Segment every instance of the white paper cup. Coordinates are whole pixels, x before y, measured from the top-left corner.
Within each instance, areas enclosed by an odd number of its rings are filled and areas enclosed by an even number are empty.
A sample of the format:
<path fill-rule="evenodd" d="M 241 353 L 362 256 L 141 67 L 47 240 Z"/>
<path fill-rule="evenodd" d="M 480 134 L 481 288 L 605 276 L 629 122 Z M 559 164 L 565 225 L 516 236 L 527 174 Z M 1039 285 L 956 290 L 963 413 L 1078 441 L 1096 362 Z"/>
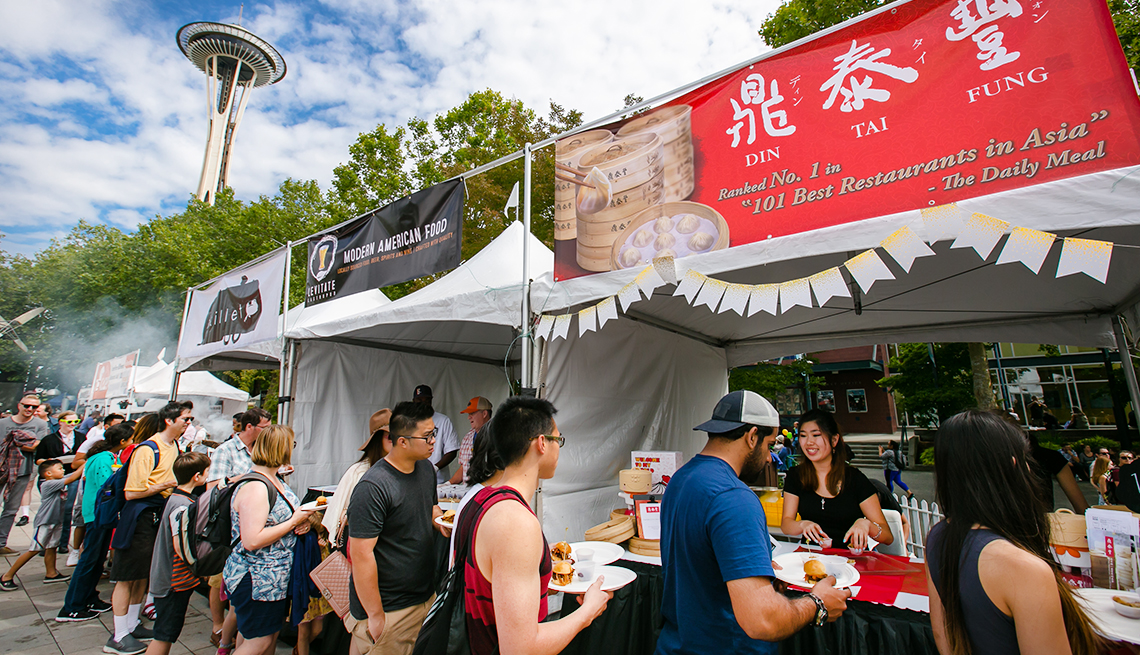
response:
<path fill-rule="evenodd" d="M 581 561 L 576 564 L 575 573 L 575 579 L 581 581 L 588 582 L 592 582 L 596 573 L 596 564 L 591 561 Z"/>
<path fill-rule="evenodd" d="M 825 538 L 820 540 L 819 544 L 822 548 L 826 549 L 830 549 L 832 547 L 833 541 L 831 538 Z"/>
<path fill-rule="evenodd" d="M 593 560 L 594 550 L 590 548 L 580 548 L 573 552 L 574 559 L 579 562 L 587 562 Z"/>

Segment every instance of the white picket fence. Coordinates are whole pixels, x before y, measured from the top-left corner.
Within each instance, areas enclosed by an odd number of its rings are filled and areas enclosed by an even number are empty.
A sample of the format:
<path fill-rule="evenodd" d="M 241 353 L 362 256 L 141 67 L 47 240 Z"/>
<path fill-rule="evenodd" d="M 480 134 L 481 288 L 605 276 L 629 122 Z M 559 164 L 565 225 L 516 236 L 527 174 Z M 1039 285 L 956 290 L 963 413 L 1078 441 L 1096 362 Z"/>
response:
<path fill-rule="evenodd" d="M 944 518 L 937 503 L 929 503 L 925 500 L 912 500 L 896 495 L 895 497 L 910 525 L 910 533 L 908 541 L 908 549 L 917 557 L 926 559 L 925 548 L 926 536 L 933 525 Z"/>

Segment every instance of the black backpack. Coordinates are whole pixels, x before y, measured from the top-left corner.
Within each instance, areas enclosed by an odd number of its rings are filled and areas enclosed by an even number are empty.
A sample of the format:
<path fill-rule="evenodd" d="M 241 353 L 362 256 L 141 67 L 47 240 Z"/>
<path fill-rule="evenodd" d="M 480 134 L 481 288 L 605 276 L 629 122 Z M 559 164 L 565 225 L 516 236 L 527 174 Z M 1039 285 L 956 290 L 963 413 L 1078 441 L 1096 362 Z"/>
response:
<path fill-rule="evenodd" d="M 901 452 L 901 445 L 899 449 L 894 450 L 894 457 L 897 469 L 901 472 L 906 470 L 908 466 L 907 461 L 906 455 Z"/>
<path fill-rule="evenodd" d="M 126 460 L 121 467 L 111 475 L 97 491 L 94 503 L 94 524 L 101 529 L 108 529 L 116 527 L 119 521 L 121 511 L 126 502 L 125 495 L 125 486 L 129 471 L 131 457 Z M 154 452 L 154 469 L 158 468 L 160 460 L 160 453 L 158 445 L 153 440 L 147 440 L 137 446 L 131 451 L 131 456 L 144 446 L 151 448 Z"/>
<path fill-rule="evenodd" d="M 256 472 L 249 472 L 225 486 L 220 484 L 208 490 L 190 505 L 172 511 L 170 519 L 175 548 L 195 576 L 208 577 L 221 573 L 230 554 L 240 539 L 231 539 L 232 527 L 232 505 L 233 495 L 242 484 L 249 481 L 258 481 L 266 485 L 271 513 L 279 493 L 274 483 L 264 475 Z"/>

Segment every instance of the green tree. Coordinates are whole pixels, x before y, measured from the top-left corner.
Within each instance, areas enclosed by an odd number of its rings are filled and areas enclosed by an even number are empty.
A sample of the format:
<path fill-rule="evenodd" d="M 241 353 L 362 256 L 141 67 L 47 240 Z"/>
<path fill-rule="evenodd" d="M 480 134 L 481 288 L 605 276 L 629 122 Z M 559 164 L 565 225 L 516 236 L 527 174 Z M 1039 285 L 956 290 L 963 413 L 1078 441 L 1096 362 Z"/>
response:
<path fill-rule="evenodd" d="M 970 356 L 967 343 L 911 343 L 898 345 L 898 354 L 890 360 L 891 375 L 878 381 L 880 386 L 896 393 L 898 409 L 909 414 L 920 425 L 931 427 L 936 426 L 940 420 L 976 406 L 973 390 Z"/>
<path fill-rule="evenodd" d="M 861 14 L 886 4 L 888 0 L 787 0 L 771 15 L 762 24 L 759 33 L 765 43 L 774 48 L 783 46 Z"/>
<path fill-rule="evenodd" d="M 1130 68 L 1140 70 L 1140 0 L 1108 0 L 1108 5 L 1112 14 L 1114 24 L 1123 49 Z"/>
<path fill-rule="evenodd" d="M 822 377 L 812 376 L 812 361 L 806 357 L 779 363 L 763 362 L 753 365 L 731 369 L 729 377 L 729 391 L 751 390 L 774 402 L 778 396 L 791 388 L 803 389 L 806 383 L 808 391 L 814 391 L 819 389 L 823 381 Z"/>

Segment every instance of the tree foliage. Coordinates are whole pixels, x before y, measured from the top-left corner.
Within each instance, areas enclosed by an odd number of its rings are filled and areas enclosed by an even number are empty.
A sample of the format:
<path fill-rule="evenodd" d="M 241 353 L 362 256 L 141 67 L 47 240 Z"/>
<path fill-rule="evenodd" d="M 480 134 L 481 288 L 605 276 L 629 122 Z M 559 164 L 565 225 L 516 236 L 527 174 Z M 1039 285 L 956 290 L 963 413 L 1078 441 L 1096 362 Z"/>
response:
<path fill-rule="evenodd" d="M 729 391 L 748 390 L 753 391 L 773 402 L 789 388 L 804 388 L 806 383 L 809 392 L 819 389 L 823 381 L 822 377 L 812 376 L 812 361 L 806 358 L 784 361 L 780 363 L 763 362 L 750 366 L 731 369 L 729 377 Z"/>
<path fill-rule="evenodd" d="M 876 382 L 882 387 L 895 392 L 899 411 L 908 413 L 916 423 L 929 427 L 936 426 L 939 421 L 976 405 L 973 389 L 970 356 L 966 343 L 911 343 L 898 345 L 898 354 L 889 361 L 891 375 Z"/>

